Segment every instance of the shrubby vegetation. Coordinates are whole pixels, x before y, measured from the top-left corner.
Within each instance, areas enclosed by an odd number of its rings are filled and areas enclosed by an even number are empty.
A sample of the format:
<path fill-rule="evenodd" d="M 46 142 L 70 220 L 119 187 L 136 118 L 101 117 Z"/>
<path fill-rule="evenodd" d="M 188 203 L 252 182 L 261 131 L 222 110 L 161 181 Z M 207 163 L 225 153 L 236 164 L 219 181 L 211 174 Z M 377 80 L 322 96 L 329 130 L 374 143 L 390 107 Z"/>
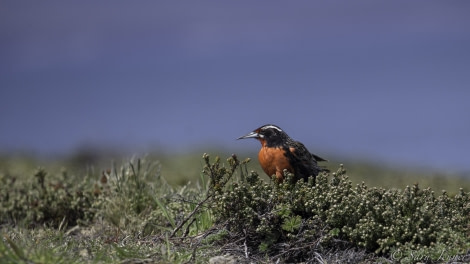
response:
<path fill-rule="evenodd" d="M 353 187 L 342 167 L 329 179 L 327 174 L 320 174 L 316 180 L 310 179 L 307 183 L 300 181 L 295 184 L 291 184 L 292 175 L 286 174 L 288 180 L 280 185 L 265 183 L 253 172 L 246 177 L 246 181 L 237 181 L 230 185 L 228 191 L 222 192 L 216 197 L 216 212 L 219 220 L 227 221 L 227 228 L 245 238 L 251 253 L 264 253 L 281 257 L 286 261 L 305 261 L 315 259 L 317 253 L 324 254 L 330 251 L 339 251 L 345 248 L 364 249 L 379 256 L 401 255 L 406 262 L 406 256 L 411 256 L 412 251 L 437 261 L 443 252 L 451 256 L 465 255 L 470 245 L 469 237 L 470 203 L 469 194 L 462 191 L 454 197 L 449 197 L 446 192 L 436 196 L 430 189 L 420 189 L 418 185 L 408 186 L 403 191 L 394 189 L 370 188 L 362 184 Z"/>
<path fill-rule="evenodd" d="M 161 175 L 160 164 L 149 159 L 139 159 L 96 173 L 92 169 L 81 175 L 73 175 L 64 170 L 55 176 L 39 168 L 32 177 L 19 179 L 18 175 L 0 172 L 0 219 L 2 239 L 0 243 L 0 263 L 43 263 L 106 262 L 113 263 L 192 262 L 205 263 L 212 258 L 228 262 L 235 259 L 241 262 L 320 262 L 324 263 L 393 262 L 411 263 L 426 262 L 470 261 L 470 193 L 461 190 L 453 196 L 444 191 L 436 193 L 428 188 L 422 189 L 417 184 L 401 189 L 370 188 L 364 184 L 352 184 L 341 165 L 335 173 L 318 175 L 315 180 L 292 182 L 293 175 L 285 172 L 286 180 L 280 184 L 262 180 L 255 171 L 248 171 L 249 159 L 240 161 L 235 155 L 223 162 L 217 157 L 212 160 L 204 153 L 201 179 L 197 185 L 192 184 L 176 187 L 169 185 Z"/>

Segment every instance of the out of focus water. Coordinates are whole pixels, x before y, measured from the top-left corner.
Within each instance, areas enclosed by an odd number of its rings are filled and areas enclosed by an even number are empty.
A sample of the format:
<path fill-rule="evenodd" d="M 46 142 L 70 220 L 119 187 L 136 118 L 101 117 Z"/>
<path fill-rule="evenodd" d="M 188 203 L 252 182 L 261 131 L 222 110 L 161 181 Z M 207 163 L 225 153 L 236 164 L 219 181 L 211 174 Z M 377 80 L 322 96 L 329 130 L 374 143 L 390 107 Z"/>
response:
<path fill-rule="evenodd" d="M 238 137 L 266 123 L 276 123 L 292 137 L 303 142 L 312 152 L 376 160 L 389 163 L 452 170 L 470 170 L 470 119 L 470 59 L 469 2 L 428 1 L 424 2 L 395 1 L 386 3 L 373 1 L 321 3 L 305 1 L 294 4 L 283 2 L 257 3 L 248 1 L 183 3 L 167 2 L 101 2 L 12 1 L 3 3 L 0 9 L 0 152 L 26 151 L 41 154 L 67 153 L 85 145 L 92 145 L 122 148 L 136 152 L 159 149 L 179 152 L 211 146 L 233 151 L 259 148 L 256 141 L 235 141 Z"/>

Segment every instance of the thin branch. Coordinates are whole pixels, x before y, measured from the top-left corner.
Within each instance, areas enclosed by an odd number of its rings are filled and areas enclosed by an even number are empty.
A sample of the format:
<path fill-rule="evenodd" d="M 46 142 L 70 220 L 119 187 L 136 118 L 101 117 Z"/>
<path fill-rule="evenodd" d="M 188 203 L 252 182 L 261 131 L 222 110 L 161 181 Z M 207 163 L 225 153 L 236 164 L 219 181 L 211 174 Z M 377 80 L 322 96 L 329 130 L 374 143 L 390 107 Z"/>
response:
<path fill-rule="evenodd" d="M 191 213 L 184 219 L 178 225 L 172 232 L 170 236 L 170 237 L 174 237 L 177 232 L 196 214 L 201 206 L 208 200 L 212 197 L 212 195 L 208 195 L 205 199 L 199 202 Z"/>

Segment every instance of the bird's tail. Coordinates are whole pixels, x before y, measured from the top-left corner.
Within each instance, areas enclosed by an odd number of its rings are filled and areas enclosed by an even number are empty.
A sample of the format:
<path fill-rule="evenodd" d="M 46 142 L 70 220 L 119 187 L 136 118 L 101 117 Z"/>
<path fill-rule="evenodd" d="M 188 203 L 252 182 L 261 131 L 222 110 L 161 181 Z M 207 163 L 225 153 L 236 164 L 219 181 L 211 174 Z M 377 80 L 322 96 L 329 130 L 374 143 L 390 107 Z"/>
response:
<path fill-rule="evenodd" d="M 321 162 L 324 161 L 326 162 L 329 161 L 319 156 L 312 153 L 311 154 L 317 162 Z"/>
<path fill-rule="evenodd" d="M 329 161 L 319 156 L 312 153 L 311 154 L 316 161 L 319 162 L 326 162 Z M 327 168 L 323 166 L 318 166 L 319 170 L 319 172 L 329 172 L 331 171 Z"/>

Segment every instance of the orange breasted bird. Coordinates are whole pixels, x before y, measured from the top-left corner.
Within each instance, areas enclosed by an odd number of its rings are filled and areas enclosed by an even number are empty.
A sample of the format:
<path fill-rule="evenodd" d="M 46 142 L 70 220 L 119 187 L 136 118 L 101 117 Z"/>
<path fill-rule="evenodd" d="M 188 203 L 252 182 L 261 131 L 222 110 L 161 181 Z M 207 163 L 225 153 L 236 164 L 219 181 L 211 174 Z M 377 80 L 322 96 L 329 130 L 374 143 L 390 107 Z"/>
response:
<path fill-rule="evenodd" d="M 282 129 L 275 125 L 271 124 L 267 124 L 256 129 L 248 134 L 238 138 L 239 139 L 254 138 L 261 142 L 261 148 L 258 154 L 258 158 L 261 166 L 265 173 L 269 176 L 275 175 L 277 181 L 281 183 L 284 179 L 284 169 L 295 175 L 295 181 L 303 178 L 306 182 L 311 175 L 314 179 L 321 171 L 329 171 L 326 169 L 318 166 L 316 162 L 327 161 L 327 160 L 309 152 L 303 144 L 290 138 Z"/>

